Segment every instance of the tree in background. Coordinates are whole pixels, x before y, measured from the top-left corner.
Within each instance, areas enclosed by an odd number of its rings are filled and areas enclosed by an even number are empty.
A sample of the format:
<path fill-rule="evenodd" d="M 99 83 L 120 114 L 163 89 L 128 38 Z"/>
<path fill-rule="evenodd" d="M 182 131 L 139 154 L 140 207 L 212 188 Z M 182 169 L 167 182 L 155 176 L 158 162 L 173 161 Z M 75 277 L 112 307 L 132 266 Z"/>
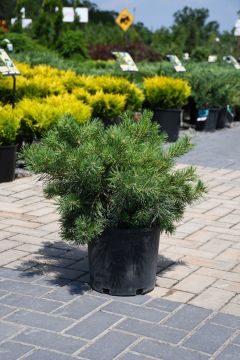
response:
<path fill-rule="evenodd" d="M 0 10 L 0 19 L 2 20 L 6 20 L 10 25 L 10 19 L 14 17 L 16 4 L 16 0 L 9 0 L 5 1 L 3 0 L 1 1 Z"/>
<path fill-rule="evenodd" d="M 154 50 L 163 55 L 167 55 L 168 54 L 173 53 L 179 56 L 181 55 L 181 51 L 179 52 L 176 44 L 172 39 L 172 33 L 170 29 L 166 27 L 160 27 L 162 28 L 156 30 L 152 35 L 152 39 L 151 46 Z"/>
<path fill-rule="evenodd" d="M 63 23 L 62 4 L 62 0 L 43 0 L 40 15 L 39 17 L 35 19 L 34 24 L 34 35 L 37 39 L 41 39 L 41 41 L 47 45 L 52 46 L 58 39 L 61 32 Z"/>
<path fill-rule="evenodd" d="M 189 7 L 184 7 L 183 9 L 178 11 L 174 13 L 174 24 L 172 28 L 172 40 L 176 43 L 178 48 L 183 52 L 187 52 L 191 54 L 196 47 L 205 47 L 210 49 L 213 41 L 219 34 L 219 25 L 216 21 L 206 22 L 209 15 L 209 10 L 204 8 L 197 9 L 193 9 Z"/>
<path fill-rule="evenodd" d="M 219 33 L 219 24 L 215 21 L 208 21 L 209 10 L 204 8 L 195 9 L 185 7 L 174 14 L 174 25 L 169 28 L 162 27 L 156 31 L 152 31 L 139 22 L 132 25 L 126 34 L 115 23 L 115 19 L 118 14 L 113 11 L 101 11 L 96 4 L 88 0 L 0 0 L 4 4 L 0 5 L 0 18 L 10 20 L 13 16 L 18 18 L 17 24 L 11 29 L 21 33 L 20 9 L 25 6 L 26 18 L 33 18 L 33 28 L 23 32 L 31 36 L 43 45 L 57 50 L 65 56 L 71 56 L 75 53 L 84 58 L 87 54 L 87 47 L 94 58 L 104 59 L 111 58 L 111 51 L 116 50 L 127 51 L 132 48 L 132 54 L 136 59 L 143 58 L 147 60 L 160 58 L 170 53 L 176 54 L 181 58 L 184 52 L 188 52 L 194 60 L 206 60 L 209 54 L 215 54 L 220 57 L 224 55 L 237 55 L 237 41 L 233 31 Z M 74 23 L 63 23 L 62 6 L 85 7 L 89 8 L 89 24 L 81 24 L 75 10 Z M 69 31 L 77 32 L 77 34 L 69 33 Z M 216 37 L 221 40 L 216 42 Z"/>
<path fill-rule="evenodd" d="M 29 18 L 33 19 L 39 16 L 41 11 L 42 0 L 25 0 L 26 17 Z"/>

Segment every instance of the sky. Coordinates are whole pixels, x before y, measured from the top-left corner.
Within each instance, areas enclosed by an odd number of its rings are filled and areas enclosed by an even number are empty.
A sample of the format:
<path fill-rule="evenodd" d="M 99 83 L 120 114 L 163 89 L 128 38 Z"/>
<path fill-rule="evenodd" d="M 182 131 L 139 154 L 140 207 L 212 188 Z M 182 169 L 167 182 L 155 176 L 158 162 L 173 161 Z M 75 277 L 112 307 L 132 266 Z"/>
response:
<path fill-rule="evenodd" d="M 210 14 L 208 21 L 216 20 L 220 25 L 220 31 L 228 30 L 229 31 L 233 28 L 238 17 L 237 13 L 240 9 L 240 0 L 92 0 L 102 10 L 113 10 L 120 12 L 125 8 L 135 16 L 135 22 L 142 22 L 153 31 L 162 26 L 170 27 L 173 23 L 173 13 L 184 8 L 184 6 L 195 8 L 205 8 L 209 9 Z"/>

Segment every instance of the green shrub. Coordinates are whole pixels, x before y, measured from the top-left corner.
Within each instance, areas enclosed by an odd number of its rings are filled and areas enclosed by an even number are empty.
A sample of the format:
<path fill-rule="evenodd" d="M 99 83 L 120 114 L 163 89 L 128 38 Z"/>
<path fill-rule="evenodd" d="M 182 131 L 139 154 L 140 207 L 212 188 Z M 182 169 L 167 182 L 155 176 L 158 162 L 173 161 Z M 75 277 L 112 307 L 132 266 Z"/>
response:
<path fill-rule="evenodd" d="M 192 90 L 192 95 L 196 103 L 199 108 L 221 108 L 233 103 L 234 94 L 238 93 L 240 88 L 239 83 L 240 77 L 239 79 L 238 74 L 235 69 L 231 70 L 226 68 L 213 65 L 212 66 L 208 64 L 208 67 L 198 66 L 193 68 L 191 72 L 187 73 L 184 75 L 188 80 L 191 86 Z"/>
<path fill-rule="evenodd" d="M 33 24 L 33 31 L 35 38 L 40 39 L 42 43 L 43 43 L 47 46 L 54 46 L 61 33 L 63 24 L 63 16 L 62 9 L 63 5 L 61 0 L 43 0 L 42 3 L 41 9 Z"/>
<path fill-rule="evenodd" d="M 209 54 L 210 56 L 209 49 L 206 48 L 201 46 L 197 46 L 199 47 L 194 48 L 192 52 L 191 53 L 191 58 L 196 61 L 207 61 Z"/>
<path fill-rule="evenodd" d="M 164 135 L 160 134 L 158 125 L 151 122 L 151 113 L 145 111 L 140 121 L 134 123 L 129 114 L 125 114 L 120 125 L 107 128 L 99 121 L 95 120 L 82 125 L 76 122 L 72 117 L 66 116 L 44 138 L 41 143 L 24 149 L 23 154 L 29 169 L 37 174 L 44 174 L 44 192 L 49 197 L 56 197 L 61 215 L 61 228 L 63 238 L 78 243 L 85 243 L 97 237 L 107 228 L 139 228 L 160 227 L 161 231 L 172 233 L 175 228 L 175 222 L 180 220 L 183 216 L 185 207 L 201 196 L 206 190 L 204 184 L 199 180 L 193 167 L 188 167 L 178 170 L 174 168 L 176 158 L 185 154 L 192 146 L 189 138 L 183 137 L 176 143 L 166 148 Z"/>
<path fill-rule="evenodd" d="M 30 51 L 35 51 L 42 52 L 47 50 L 48 49 L 41 45 L 36 41 L 32 40 L 32 38 L 25 34 L 10 32 L 9 33 L 1 35 L 0 36 L 0 44 L 5 38 L 9 40 L 13 45 L 14 53 L 19 53 L 23 52 L 24 53 Z"/>
<path fill-rule="evenodd" d="M 84 39 L 83 33 L 81 31 L 77 30 L 73 31 L 74 30 L 69 30 L 62 33 L 57 42 L 56 48 L 64 58 L 70 58 L 74 56 L 74 55 L 78 55 L 80 58 L 84 59 L 88 58 L 88 54 L 86 45 Z"/>

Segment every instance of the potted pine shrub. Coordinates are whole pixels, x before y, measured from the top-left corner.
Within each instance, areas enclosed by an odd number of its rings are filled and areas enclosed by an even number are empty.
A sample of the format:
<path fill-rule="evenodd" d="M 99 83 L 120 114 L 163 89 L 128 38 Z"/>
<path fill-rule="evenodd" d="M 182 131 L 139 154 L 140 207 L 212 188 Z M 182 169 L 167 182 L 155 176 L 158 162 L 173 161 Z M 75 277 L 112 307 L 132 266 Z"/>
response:
<path fill-rule="evenodd" d="M 61 216 L 61 234 L 63 239 L 78 244 L 88 244 L 90 277 L 90 284 L 94 290 L 115 295 L 130 295 L 143 294 L 152 290 L 155 284 L 159 238 L 161 232 L 173 233 L 177 222 L 183 217 L 185 207 L 203 195 L 206 190 L 205 186 L 196 173 L 196 169 L 190 166 L 180 170 L 174 169 L 175 159 L 183 155 L 191 149 L 192 145 L 188 137 L 183 137 L 175 144 L 165 147 L 165 136 L 159 132 L 159 125 L 151 121 L 151 112 L 145 111 L 138 122 L 132 119 L 130 113 L 125 113 L 120 124 L 105 128 L 101 121 L 93 120 L 81 125 L 71 117 L 66 116 L 51 130 L 47 133 L 40 143 L 26 146 L 23 151 L 23 156 L 30 171 L 42 175 L 45 194 L 50 198 L 55 196 Z"/>
<path fill-rule="evenodd" d="M 169 142 L 173 142 L 177 140 L 179 135 L 180 124 L 181 118 L 182 106 L 185 105 L 190 95 L 191 89 L 186 80 L 179 79 L 175 79 L 170 77 L 160 76 L 156 76 L 144 79 L 145 105 L 146 106 L 153 110 L 153 120 L 159 123 L 161 130 L 167 134 L 167 139 Z"/>
<path fill-rule="evenodd" d="M 16 140 L 18 132 L 20 125 L 21 116 L 22 116 L 21 112 L 15 110 L 9 105 L 4 106 L 0 108 L 0 182 L 6 182 L 13 181 L 15 178 L 16 154 L 17 147 Z"/>

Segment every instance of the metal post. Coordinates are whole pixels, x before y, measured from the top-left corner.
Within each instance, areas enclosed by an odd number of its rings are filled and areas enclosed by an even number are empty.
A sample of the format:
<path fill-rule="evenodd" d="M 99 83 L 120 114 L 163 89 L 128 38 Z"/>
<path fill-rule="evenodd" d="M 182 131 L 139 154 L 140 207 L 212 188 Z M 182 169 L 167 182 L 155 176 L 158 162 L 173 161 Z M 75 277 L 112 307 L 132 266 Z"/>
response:
<path fill-rule="evenodd" d="M 12 107 L 14 110 L 15 106 L 15 102 L 16 88 L 16 78 L 13 74 L 13 90 L 12 103 Z"/>

